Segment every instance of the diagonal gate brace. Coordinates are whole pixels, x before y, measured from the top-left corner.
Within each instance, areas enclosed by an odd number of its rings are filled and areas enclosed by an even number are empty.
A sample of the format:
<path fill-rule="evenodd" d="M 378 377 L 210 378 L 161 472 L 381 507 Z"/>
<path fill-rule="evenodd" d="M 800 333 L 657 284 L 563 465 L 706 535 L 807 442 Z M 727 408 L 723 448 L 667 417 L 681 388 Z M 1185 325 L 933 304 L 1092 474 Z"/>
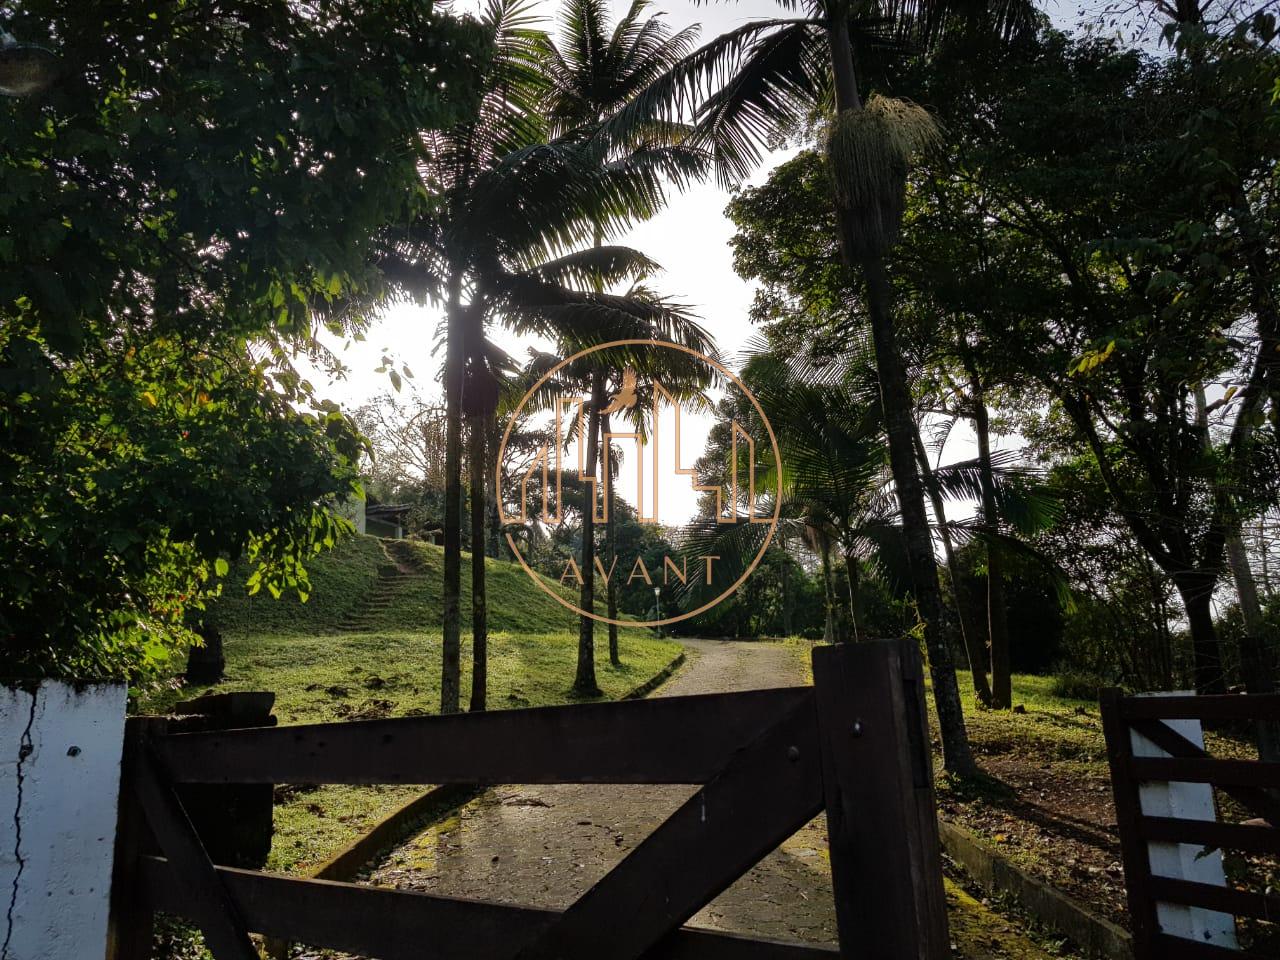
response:
<path fill-rule="evenodd" d="M 234 904 L 219 878 L 205 849 L 174 790 L 160 769 L 150 744 L 143 741 L 137 751 L 134 783 L 137 796 L 151 830 L 166 858 L 175 867 L 173 878 L 183 887 L 189 902 L 200 905 L 196 921 L 215 960 L 260 960 Z"/>
<path fill-rule="evenodd" d="M 558 919 L 516 954 L 517 960 L 590 957 L 594 960 L 634 960 L 675 930 L 777 846 L 821 811 L 823 796 L 816 711 L 812 698 L 807 698 L 747 746 L 732 756 L 724 768 Z"/>

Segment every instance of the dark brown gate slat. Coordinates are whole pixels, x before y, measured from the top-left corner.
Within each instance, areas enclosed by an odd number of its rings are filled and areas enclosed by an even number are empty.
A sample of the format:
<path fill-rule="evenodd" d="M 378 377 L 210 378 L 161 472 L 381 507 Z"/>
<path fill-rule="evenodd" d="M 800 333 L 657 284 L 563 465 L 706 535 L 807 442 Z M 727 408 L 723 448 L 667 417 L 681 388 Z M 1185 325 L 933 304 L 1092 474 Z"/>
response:
<path fill-rule="evenodd" d="M 1140 781 L 1173 782 L 1193 782 L 1235 787 L 1280 788 L 1280 763 L 1264 763 L 1255 761 L 1207 758 L 1134 758 L 1130 763 L 1133 776 Z"/>
<path fill-rule="evenodd" d="M 1144 840 L 1194 844 L 1260 854 L 1280 855 L 1280 831 L 1270 827 L 1162 817 L 1144 817 L 1140 823 L 1140 830 Z"/>
<path fill-rule="evenodd" d="M 126 718 L 119 798 L 119 811 L 110 896 L 110 913 L 105 960 L 148 960 L 153 944 L 154 912 L 141 875 L 141 857 L 144 851 L 156 849 L 135 785 L 137 775 L 137 760 L 148 738 L 165 731 L 167 718 L 144 716 Z"/>
<path fill-rule="evenodd" d="M 822 790 L 815 707 L 811 699 L 795 707 L 763 735 L 732 758 L 721 773 L 703 787 L 570 908 L 554 924 L 516 954 L 521 960 L 579 957 L 595 960 L 635 960 L 683 923 L 821 810 Z"/>
<path fill-rule="evenodd" d="M 132 767 L 134 787 L 148 823 L 161 849 L 176 868 L 174 879 L 190 903 L 199 905 L 193 917 L 204 935 L 207 947 L 216 960 L 260 960 L 233 903 L 217 876 L 213 865 L 171 785 L 148 748 L 147 742 L 139 745 Z"/>
<path fill-rule="evenodd" d="M 1256 952 L 1231 949 L 1171 935 L 1161 934 L 1155 938 L 1154 946 L 1161 960 L 1274 960 L 1274 955 L 1261 954 Z"/>
<path fill-rule="evenodd" d="M 437 716 L 172 735 L 160 739 L 157 748 L 171 776 L 179 782 L 320 784 L 473 783 L 705 783 L 719 771 L 727 757 L 758 737 L 767 727 L 795 706 L 812 700 L 811 688 L 786 688 L 751 692 Z"/>
<path fill-rule="evenodd" d="M 813 663 L 822 751 L 830 855 L 841 943 L 849 960 L 920 960 L 949 957 L 950 950 L 925 709 L 921 658 L 912 641 L 877 644 L 843 644 L 814 650 Z"/>
<path fill-rule="evenodd" d="M 1280 921 L 1280 895 L 1260 893 L 1193 881 L 1157 876 L 1152 876 L 1150 884 L 1152 896 L 1158 901 L 1188 905 L 1263 920 Z"/>
<path fill-rule="evenodd" d="M 524 942 L 559 918 L 559 912 L 328 881 L 301 879 L 217 866 L 216 873 L 236 903 L 249 929 L 255 932 L 317 947 L 363 954 L 385 960 L 496 960 L 509 955 L 512 943 Z M 682 928 L 645 954 L 646 960 L 835 960 L 839 953 L 832 947 L 753 939 L 722 933 Z M 174 915 L 190 917 L 191 904 L 176 885 L 175 869 L 164 860 L 149 858 L 141 862 L 143 882 L 156 907 Z"/>
<path fill-rule="evenodd" d="M 1144 719 L 1184 719 L 1219 720 L 1280 719 L 1280 694 L 1258 695 L 1221 694 L 1217 695 L 1191 695 L 1124 698 L 1121 704 L 1122 715 L 1125 720 Z"/>
<path fill-rule="evenodd" d="M 1138 784 L 1132 777 L 1130 767 L 1133 755 L 1129 725 L 1125 721 L 1121 709 L 1124 698 L 1118 689 L 1105 689 L 1100 694 L 1101 714 L 1108 756 L 1124 871 L 1127 900 L 1130 915 L 1136 960 L 1147 960 L 1152 957 L 1153 943 L 1159 931 L 1155 902 L 1149 887 L 1151 877 L 1147 846 L 1140 833 L 1141 810 Z M 1156 743 L 1164 749 L 1169 749 L 1162 743 Z M 1175 732 L 1165 727 L 1170 734 Z"/>
<path fill-rule="evenodd" d="M 132 849 L 121 916 L 161 909 L 198 922 L 217 960 L 254 960 L 246 930 L 388 960 L 508 960 L 512 957 L 590 957 L 594 960 L 832 960 L 833 956 L 933 960 L 946 952 L 945 916 L 932 910 L 941 885 L 919 664 L 909 644 L 872 643 L 823 654 L 815 671 L 822 698 L 808 688 L 454 716 L 158 736 L 151 743 L 152 757 L 126 772 L 167 859 L 149 857 L 154 847 Z M 174 783 L 425 783 L 706 783 L 704 787 L 565 913 L 214 867 L 187 819 Z M 682 923 L 821 810 L 829 802 L 840 838 L 832 860 L 842 898 L 867 899 L 868 904 L 838 906 L 842 951 L 681 928 Z M 916 928 L 913 937 L 891 937 L 883 931 L 900 924 Z M 863 728 L 867 747 L 851 746 Z M 896 856 L 911 862 L 898 870 Z"/>

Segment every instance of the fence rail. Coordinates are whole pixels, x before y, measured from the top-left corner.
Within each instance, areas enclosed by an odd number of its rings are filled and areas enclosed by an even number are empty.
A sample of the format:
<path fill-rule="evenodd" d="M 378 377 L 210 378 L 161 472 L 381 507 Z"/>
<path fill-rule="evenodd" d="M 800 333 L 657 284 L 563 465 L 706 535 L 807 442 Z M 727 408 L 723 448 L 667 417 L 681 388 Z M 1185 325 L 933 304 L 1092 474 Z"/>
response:
<path fill-rule="evenodd" d="M 718 773 L 726 757 L 756 739 L 782 714 L 812 701 L 811 688 L 786 688 L 748 692 L 462 714 L 178 734 L 156 738 L 154 751 L 174 782 L 331 784 L 562 783 L 665 784 L 706 783 Z"/>
<path fill-rule="evenodd" d="M 1149 696 L 1127 697 L 1114 689 L 1102 693 L 1101 703 L 1134 939 L 1135 960 L 1261 959 L 1276 955 L 1200 941 L 1165 929 L 1160 917 L 1171 906 L 1225 915 L 1234 940 L 1234 917 L 1280 922 L 1280 896 L 1228 886 L 1219 871 L 1217 883 L 1181 876 L 1163 875 L 1152 867 L 1152 845 L 1187 845 L 1187 862 L 1195 864 L 1223 849 L 1264 856 L 1280 856 L 1280 805 L 1272 791 L 1280 788 L 1280 764 L 1249 760 L 1213 758 L 1205 749 L 1170 726 L 1166 721 L 1280 721 L 1280 695 Z M 1143 811 L 1143 786 L 1162 783 L 1171 785 L 1198 784 L 1230 796 L 1255 818 L 1242 824 L 1205 819 Z M 1137 756 L 1134 736 L 1147 740 L 1167 756 Z"/>
<path fill-rule="evenodd" d="M 162 720 L 144 718 L 132 724 L 126 762 L 122 845 L 118 846 L 114 960 L 141 960 L 148 956 L 150 917 L 156 909 L 190 919 L 200 927 L 215 960 L 254 960 L 248 932 L 390 960 L 547 960 L 551 958 L 717 960 L 814 960 L 836 956 L 875 960 L 941 960 L 949 951 L 920 659 L 913 644 L 903 641 L 820 648 L 813 652 L 815 687 L 436 717 L 169 734 Z M 284 876 L 214 865 L 179 796 L 245 783 L 536 783 L 701 784 L 700 789 L 588 891 L 562 912 Z M 787 944 L 685 928 L 684 923 L 801 826 L 826 811 L 840 947 Z"/>

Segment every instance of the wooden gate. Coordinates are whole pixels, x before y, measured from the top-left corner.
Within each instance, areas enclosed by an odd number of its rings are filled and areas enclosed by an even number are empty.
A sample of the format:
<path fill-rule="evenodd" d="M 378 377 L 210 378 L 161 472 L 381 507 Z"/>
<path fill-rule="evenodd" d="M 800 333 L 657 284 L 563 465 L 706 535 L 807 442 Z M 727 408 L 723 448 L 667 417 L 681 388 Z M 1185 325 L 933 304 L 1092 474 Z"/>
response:
<path fill-rule="evenodd" d="M 152 911 L 185 917 L 199 926 L 216 960 L 257 960 L 247 932 L 389 960 L 631 960 L 635 958 L 774 960 L 856 956 L 861 960 L 942 960 L 949 952 L 920 658 L 912 643 L 893 641 L 819 648 L 813 652 L 814 686 L 486 713 L 164 735 L 144 717 L 135 723 L 127 756 L 125 792 L 137 800 L 132 813 L 126 808 L 116 882 L 115 959 L 140 960 L 148 955 Z M 566 911 L 560 912 L 234 869 L 211 863 L 177 796 L 175 784 L 702 784 L 696 793 Z M 685 922 L 791 834 L 826 810 L 840 948 L 777 943 L 682 927 Z"/>
<path fill-rule="evenodd" d="M 1158 904 L 1168 904 L 1269 921 L 1280 921 L 1280 896 L 1268 891 L 1242 889 L 1156 874 L 1152 869 L 1149 843 L 1189 844 L 1203 851 L 1224 849 L 1275 857 L 1280 854 L 1280 805 L 1274 792 L 1280 788 L 1280 763 L 1216 758 L 1169 726 L 1167 720 L 1189 719 L 1214 722 L 1280 721 L 1280 695 L 1227 695 L 1126 697 L 1116 690 L 1105 690 L 1100 699 L 1111 772 L 1136 960 L 1235 960 L 1262 959 L 1263 953 L 1234 950 L 1171 934 L 1160 927 Z M 1139 793 L 1141 783 L 1206 783 L 1237 801 L 1254 819 L 1240 824 L 1144 814 Z M 1153 743 L 1166 757 L 1135 757 L 1132 732 Z"/>

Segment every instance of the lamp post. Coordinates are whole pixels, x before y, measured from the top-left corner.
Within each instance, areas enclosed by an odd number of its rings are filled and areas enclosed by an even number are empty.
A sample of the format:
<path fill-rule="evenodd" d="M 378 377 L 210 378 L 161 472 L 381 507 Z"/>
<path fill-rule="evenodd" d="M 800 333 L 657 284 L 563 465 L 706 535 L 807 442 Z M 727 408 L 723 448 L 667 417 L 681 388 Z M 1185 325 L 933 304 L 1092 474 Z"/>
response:
<path fill-rule="evenodd" d="M 58 58 L 50 49 L 33 44 L 21 43 L 0 27 L 0 95 L 16 97 L 28 96 L 44 90 L 56 80 L 59 70 Z"/>
<path fill-rule="evenodd" d="M 662 618 L 662 614 L 660 602 L 660 587 L 656 586 L 652 587 L 655 599 L 655 607 L 656 619 L 660 621 Z M 662 627 L 660 624 L 656 627 L 659 638 L 663 635 Z"/>

